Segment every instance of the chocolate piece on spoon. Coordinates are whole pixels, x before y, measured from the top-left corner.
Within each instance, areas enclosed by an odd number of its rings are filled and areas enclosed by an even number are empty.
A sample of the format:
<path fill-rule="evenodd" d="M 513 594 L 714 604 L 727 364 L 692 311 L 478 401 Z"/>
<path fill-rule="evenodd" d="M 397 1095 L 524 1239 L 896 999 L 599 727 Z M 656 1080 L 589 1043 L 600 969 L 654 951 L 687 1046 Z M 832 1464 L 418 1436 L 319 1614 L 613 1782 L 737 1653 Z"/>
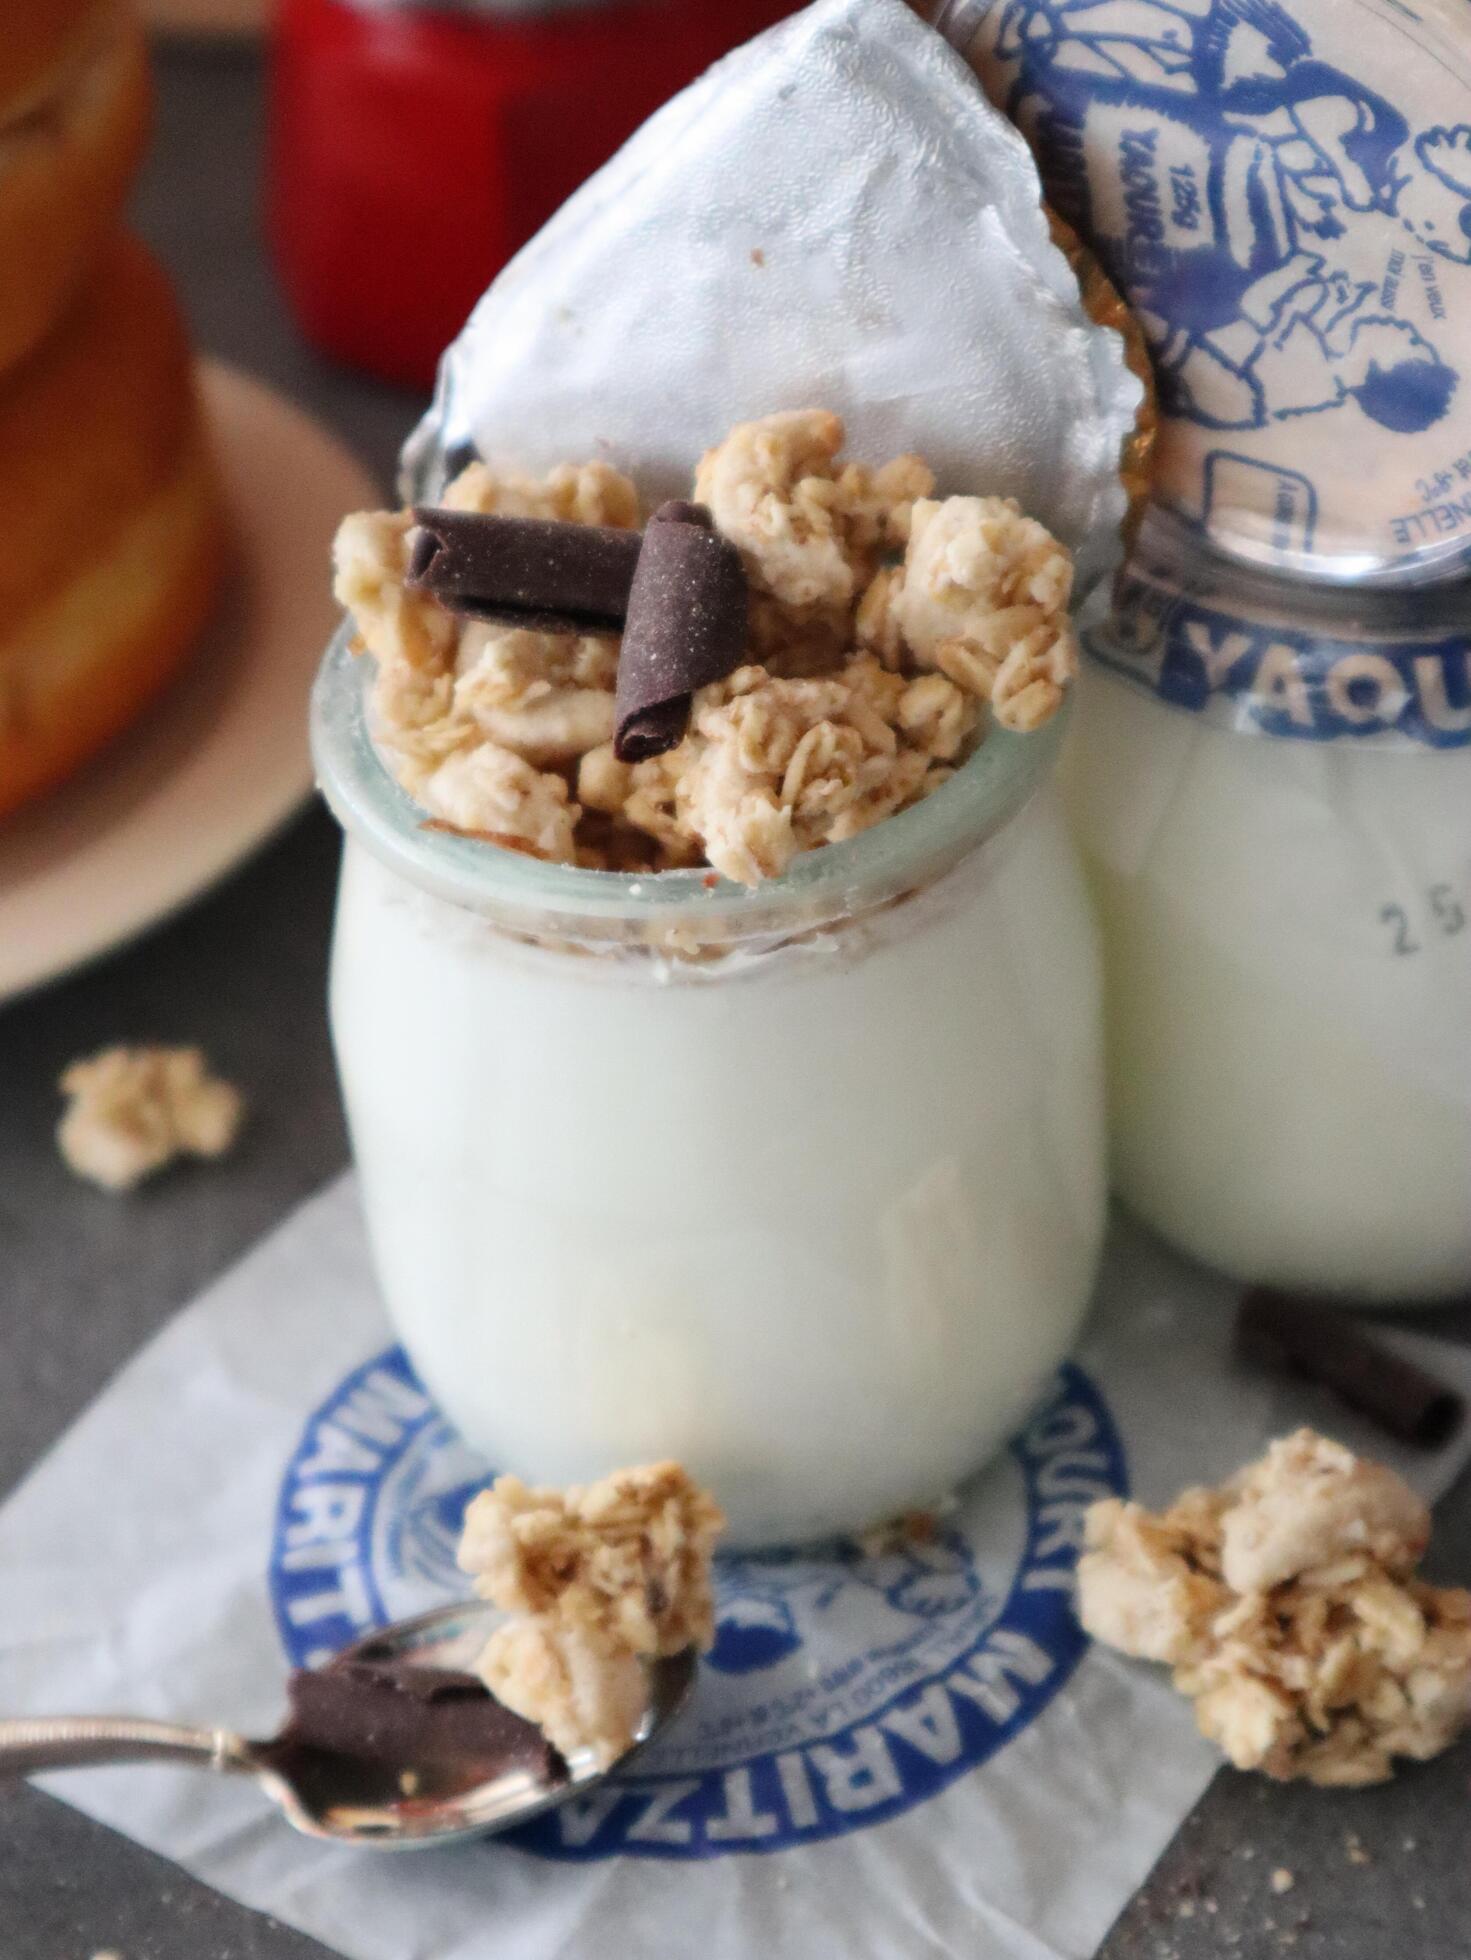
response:
<path fill-rule="evenodd" d="M 648 523 L 631 590 L 617 676 L 614 749 L 619 760 L 630 764 L 668 751 L 684 737 L 694 691 L 726 676 L 742 661 L 747 636 L 747 586 L 738 550 L 715 531 L 710 513 L 701 504 L 672 500 L 660 506 Z"/>
<path fill-rule="evenodd" d="M 1464 1399 L 1448 1384 L 1396 1354 L 1374 1338 L 1341 1307 L 1259 1286 L 1247 1294 L 1237 1311 L 1236 1338 L 1238 1355 L 1248 1362 L 1302 1377 L 1333 1390 L 1344 1402 L 1397 1439 L 1423 1447 L 1437 1447 L 1449 1441 L 1465 1417 Z"/>
<path fill-rule="evenodd" d="M 319 1669 L 296 1671 L 289 1683 L 290 1717 L 282 1733 L 261 1752 L 272 1765 L 291 1773 L 298 1785 L 321 1783 L 339 1803 L 348 1792 L 362 1803 L 420 1796 L 430 1801 L 452 1791 L 476 1787 L 513 1770 L 527 1770 L 539 1783 L 553 1783 L 566 1775 L 565 1764 L 538 1729 L 501 1705 L 473 1674 L 397 1660 L 343 1659 Z"/>
<path fill-rule="evenodd" d="M 296 1690 L 292 1718 L 279 1736 L 256 1742 L 223 1728 L 188 1727 L 149 1719 L 89 1716 L 0 1719 L 0 1778 L 49 1770 L 131 1762 L 173 1762 L 226 1774 L 256 1776 L 293 1827 L 314 1838 L 384 1849 L 445 1844 L 504 1830 L 598 1787 L 607 1773 L 587 1750 L 568 1763 L 534 1729 L 494 1701 L 464 1664 L 482 1651 L 495 1616 L 477 1600 L 458 1602 L 374 1633 L 311 1677 L 311 1687 Z M 427 1755 L 405 1760 L 373 1716 L 373 1741 L 365 1747 L 360 1732 L 340 1724 L 341 1704 L 325 1712 L 343 1677 L 366 1664 L 368 1687 L 359 1673 L 351 1693 L 381 1709 L 381 1722 L 452 1723 L 448 1758 L 431 1743 Z M 681 1710 L 696 1680 L 694 1647 L 645 1665 L 648 1702 L 633 1747 L 645 1745 Z M 306 1695 L 312 1697 L 311 1720 L 321 1739 L 302 1726 Z M 401 1671 L 412 1676 L 406 1688 L 395 1685 Z M 466 1737 L 487 1745 L 483 1758 Z M 402 1692 L 407 1710 L 388 1698 Z M 485 1780 L 464 1780 L 482 1770 Z M 345 1742 L 359 1753 L 340 1753 Z"/>
<path fill-rule="evenodd" d="M 639 532 L 553 520 L 515 518 L 421 506 L 413 512 L 420 530 L 413 547 L 406 583 L 430 594 L 449 610 L 481 619 L 542 632 L 603 633 L 621 631 L 642 543 Z"/>

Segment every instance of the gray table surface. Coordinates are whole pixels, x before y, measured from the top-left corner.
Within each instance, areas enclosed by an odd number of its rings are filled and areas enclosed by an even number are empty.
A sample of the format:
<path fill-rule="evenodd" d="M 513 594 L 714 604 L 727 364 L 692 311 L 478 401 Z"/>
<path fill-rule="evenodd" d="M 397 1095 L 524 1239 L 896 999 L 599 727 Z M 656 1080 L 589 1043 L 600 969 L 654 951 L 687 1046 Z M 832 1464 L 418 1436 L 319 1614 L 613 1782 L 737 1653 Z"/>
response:
<path fill-rule="evenodd" d="M 324 1020 L 325 959 L 338 848 L 330 822 L 315 808 L 225 886 L 128 950 L 0 1013 L 0 1313 L 6 1365 L 0 1375 L 0 1491 L 13 1485 L 159 1324 L 347 1161 Z M 1341 1794 L 1278 1788 L 1226 1771 L 1220 1776 L 1104 1947 L 1105 1960 L 1198 1960 L 1207 1955 L 1353 1956 L 1353 1960 L 1467 1960 L 1471 1955 L 1471 1746 L 1370 1793 Z M 419 402 L 329 367 L 304 348 L 288 324 L 260 245 L 258 208 L 263 96 L 260 62 L 248 49 L 174 43 L 157 48 L 162 101 L 157 143 L 135 204 L 136 221 L 175 271 L 201 345 L 268 377 L 333 423 L 384 476 Z M 306 1960 L 327 1950 L 214 1894 L 171 1866 L 24 1785 L 0 1792 L 0 1960 L 84 1960 L 104 1949 L 130 1960 Z M 121 1037 L 198 1040 L 250 1096 L 254 1119 L 228 1168 L 167 1179 L 124 1204 L 86 1190 L 66 1176 L 51 1146 L 57 1073 L 70 1057 Z M 1441 1507 L 1435 1566 L 1442 1578 L 1471 1574 L 1471 1479 Z M 488 1931 L 486 1960 L 519 1960 Z M 1278 1868 L 1294 1873 L 1293 1888 L 1279 1897 L 1269 1881 Z M 985 1960 L 980 1946 L 954 1960 Z"/>

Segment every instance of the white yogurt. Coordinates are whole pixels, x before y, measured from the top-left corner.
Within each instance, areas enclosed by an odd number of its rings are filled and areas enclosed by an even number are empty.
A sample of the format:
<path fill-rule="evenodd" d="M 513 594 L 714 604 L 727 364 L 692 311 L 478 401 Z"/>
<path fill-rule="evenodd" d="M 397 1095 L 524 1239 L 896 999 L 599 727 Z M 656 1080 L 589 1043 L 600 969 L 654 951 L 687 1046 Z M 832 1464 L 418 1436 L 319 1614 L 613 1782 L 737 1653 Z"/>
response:
<path fill-rule="evenodd" d="M 1095 666 L 1088 671 L 1066 775 L 1070 806 L 1098 900 L 1104 932 L 1113 1171 L 1117 1189 L 1155 1227 L 1191 1253 L 1240 1277 L 1375 1301 L 1435 1299 L 1471 1288 L 1471 748 L 1357 745 L 1351 739 L 1279 740 L 1173 707 Z M 1248 671 L 1253 622 L 1238 622 Z M 1233 714 L 1252 715 L 1250 689 L 1235 698 Z"/>
<path fill-rule="evenodd" d="M 555 1483 L 587 1479 L 624 1463 L 675 1454 L 716 1491 L 739 1543 L 792 1540 L 861 1525 L 938 1497 L 1003 1443 L 1067 1350 L 1084 1313 L 1102 1236 L 1104 1199 L 1098 982 L 1093 934 L 1075 858 L 1048 795 L 918 896 L 777 950 L 695 964 L 628 950 L 587 954 L 526 943 L 410 881 L 350 834 L 338 914 L 332 993 L 334 1032 L 372 1245 L 392 1318 L 426 1383 L 467 1439 L 496 1466 Z"/>

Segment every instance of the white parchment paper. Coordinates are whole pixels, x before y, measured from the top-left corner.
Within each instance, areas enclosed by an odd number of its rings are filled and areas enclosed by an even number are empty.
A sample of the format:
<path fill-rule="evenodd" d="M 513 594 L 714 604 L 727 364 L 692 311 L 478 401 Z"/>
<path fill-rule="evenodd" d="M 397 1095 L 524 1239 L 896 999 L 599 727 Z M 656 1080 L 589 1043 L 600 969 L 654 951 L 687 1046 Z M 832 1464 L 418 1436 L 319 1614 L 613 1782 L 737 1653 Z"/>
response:
<path fill-rule="evenodd" d="M 733 1563 L 722 1575 L 719 1642 L 690 1709 L 647 1774 L 560 1814 L 539 1836 L 389 1859 L 298 1839 L 250 1786 L 170 1769 L 110 1770 L 49 1778 L 55 1794 L 355 1960 L 689 1960 L 910 1960 L 929 1954 L 996 1960 L 1090 1956 L 1211 1775 L 1216 1759 L 1158 1672 L 1082 1646 L 1067 1595 L 1078 1516 L 1091 1495 L 1124 1484 L 1153 1503 L 1189 1480 L 1221 1476 L 1281 1431 L 1306 1418 L 1395 1462 L 1425 1491 L 1441 1490 L 1466 1454 L 1466 1441 L 1430 1458 L 1399 1453 L 1314 1393 L 1235 1373 L 1226 1355 L 1234 1291 L 1121 1224 L 1111 1237 L 1095 1315 L 1079 1353 L 1016 1447 L 964 1493 L 935 1546 L 869 1560 L 834 1554 Z M 445 1515 L 479 1473 L 407 1380 L 376 1297 L 350 1179 L 315 1199 L 168 1327 L 129 1365 L 0 1513 L 0 1702 L 8 1712 L 131 1711 L 267 1733 L 282 1715 L 286 1661 L 346 1637 L 379 1609 L 406 1612 L 449 1591 Z M 1399 1335 L 1444 1375 L 1471 1387 L 1471 1351 Z"/>
<path fill-rule="evenodd" d="M 687 494 L 693 462 L 736 421 L 786 408 L 825 406 L 845 417 L 851 456 L 874 462 L 916 450 L 934 466 L 944 493 L 1010 493 L 1077 551 L 1080 594 L 1114 563 L 1124 503 L 1117 462 L 1141 396 L 1116 334 L 1090 321 L 1065 258 L 1050 242 L 1037 170 L 1022 138 L 992 106 L 964 60 L 900 0 L 822 0 L 724 59 L 659 111 L 500 274 L 443 361 L 436 403 L 408 453 L 407 494 L 433 494 L 466 443 L 490 461 L 535 470 L 600 454 L 632 474 L 650 499 Z"/>

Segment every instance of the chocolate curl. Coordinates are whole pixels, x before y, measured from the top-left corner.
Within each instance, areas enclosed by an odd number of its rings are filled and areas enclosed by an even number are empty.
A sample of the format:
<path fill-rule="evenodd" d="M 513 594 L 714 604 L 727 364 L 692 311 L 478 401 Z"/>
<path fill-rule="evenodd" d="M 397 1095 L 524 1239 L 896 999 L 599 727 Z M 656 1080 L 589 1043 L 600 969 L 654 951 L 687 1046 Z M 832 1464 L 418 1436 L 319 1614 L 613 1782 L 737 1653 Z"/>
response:
<path fill-rule="evenodd" d="M 513 518 L 439 508 L 415 508 L 413 515 L 420 530 L 413 547 L 406 583 L 429 593 L 449 610 L 483 620 L 553 633 L 615 633 L 621 630 L 640 553 L 639 532 L 553 520 Z"/>
<path fill-rule="evenodd" d="M 662 504 L 648 523 L 631 590 L 617 676 L 614 749 L 618 760 L 632 764 L 675 748 L 686 731 L 694 691 L 730 674 L 744 657 L 747 632 L 747 588 L 738 550 L 715 531 L 710 513 L 702 505 L 674 500 Z"/>
<path fill-rule="evenodd" d="M 1385 1348 L 1339 1306 L 1285 1294 L 1269 1288 L 1256 1288 L 1241 1301 L 1236 1324 L 1237 1353 L 1243 1360 L 1283 1373 L 1294 1374 L 1329 1388 L 1351 1407 L 1398 1440 L 1435 1449 L 1450 1440 L 1465 1416 L 1464 1400 L 1449 1385 Z"/>

